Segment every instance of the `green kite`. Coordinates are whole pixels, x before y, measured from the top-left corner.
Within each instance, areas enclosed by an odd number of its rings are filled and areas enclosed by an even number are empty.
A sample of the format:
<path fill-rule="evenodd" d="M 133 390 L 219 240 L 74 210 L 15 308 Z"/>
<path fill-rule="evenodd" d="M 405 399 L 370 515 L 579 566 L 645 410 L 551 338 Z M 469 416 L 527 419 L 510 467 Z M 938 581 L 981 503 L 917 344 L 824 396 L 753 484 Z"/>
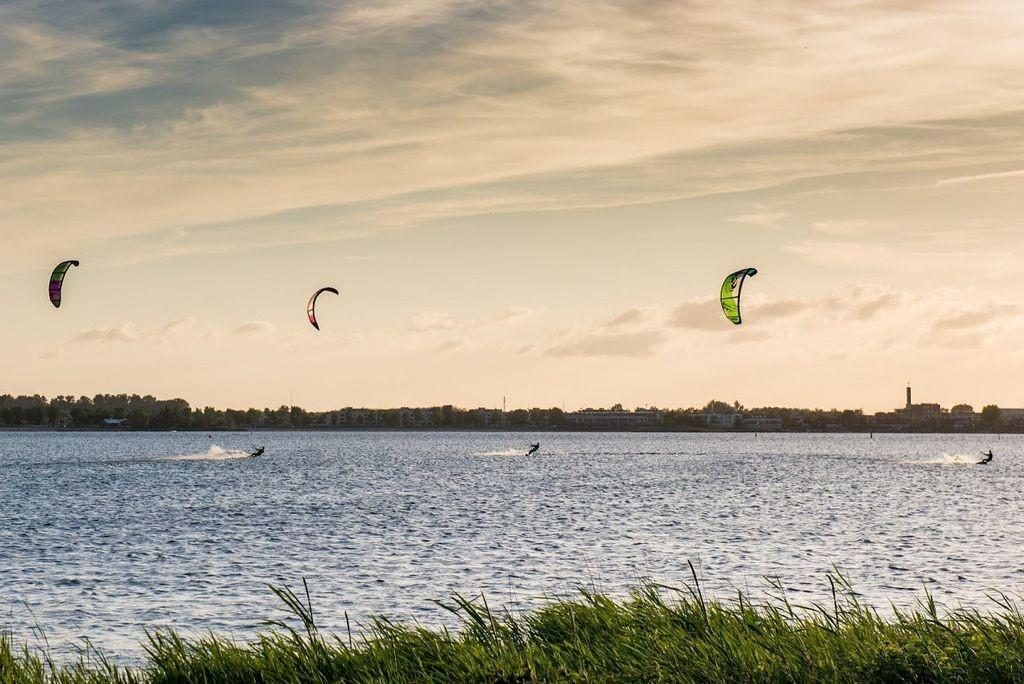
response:
<path fill-rule="evenodd" d="M 733 324 L 738 325 L 742 323 L 740 308 L 740 301 L 743 284 L 747 277 L 751 277 L 757 274 L 757 270 L 753 268 L 747 268 L 735 272 L 726 277 L 721 289 L 721 304 L 724 314 Z"/>

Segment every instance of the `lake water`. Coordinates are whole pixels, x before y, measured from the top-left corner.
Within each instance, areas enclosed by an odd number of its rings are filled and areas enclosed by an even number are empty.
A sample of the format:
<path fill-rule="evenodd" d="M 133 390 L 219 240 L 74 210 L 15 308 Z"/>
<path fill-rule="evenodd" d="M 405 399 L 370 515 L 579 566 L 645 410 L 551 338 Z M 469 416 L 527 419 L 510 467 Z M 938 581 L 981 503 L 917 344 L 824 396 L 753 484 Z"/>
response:
<path fill-rule="evenodd" d="M 191 633 L 212 631 L 243 637 L 284 613 L 266 585 L 310 586 L 319 623 L 343 633 L 346 610 L 355 625 L 374 613 L 436 625 L 452 622 L 431 600 L 484 591 L 493 605 L 527 606 L 585 584 L 618 594 L 644 576 L 672 585 L 688 581 L 690 559 L 712 593 L 726 598 L 738 588 L 764 594 L 767 577 L 778 577 L 799 601 L 828 598 L 827 572 L 836 564 L 871 604 L 910 605 L 927 588 L 945 603 L 986 608 L 988 590 L 1019 592 L 1024 582 L 1022 436 L 978 435 L 844 435 L 403 433 L 97 434 L 0 432 L 0 628 L 37 645 L 32 626 L 40 625 L 55 650 L 68 654 L 83 636 L 115 658 L 135 659 L 146 627 L 172 627 Z M 257 442 L 268 447 L 263 457 L 245 460 L 234 453 Z M 970 465 L 990 446 L 997 456 L 989 467 Z M 529 441 L 542 441 L 540 455 L 522 458 Z"/>

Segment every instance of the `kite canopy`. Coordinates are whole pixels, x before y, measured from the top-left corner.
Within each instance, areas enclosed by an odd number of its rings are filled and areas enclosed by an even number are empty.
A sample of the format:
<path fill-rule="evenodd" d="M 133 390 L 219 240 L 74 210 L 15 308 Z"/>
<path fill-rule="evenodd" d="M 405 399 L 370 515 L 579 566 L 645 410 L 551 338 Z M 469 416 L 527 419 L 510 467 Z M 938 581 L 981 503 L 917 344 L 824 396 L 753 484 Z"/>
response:
<path fill-rule="evenodd" d="M 309 320 L 313 327 L 320 330 L 316 317 L 315 309 L 317 300 L 320 295 L 325 292 L 329 292 L 339 296 L 339 291 L 332 287 L 324 287 L 315 292 L 310 299 L 307 308 L 307 312 Z"/>
<path fill-rule="evenodd" d="M 49 286 L 49 298 L 54 307 L 59 308 L 61 304 L 62 285 L 65 277 L 71 266 L 79 267 L 79 260 L 68 260 L 62 262 L 56 266 L 51 275 Z"/>
<path fill-rule="evenodd" d="M 733 273 L 726 277 L 721 289 L 721 304 L 724 314 L 733 324 L 738 325 L 742 323 L 740 308 L 740 301 L 743 284 L 747 277 L 751 277 L 757 274 L 757 270 L 753 268 L 747 268 Z"/>

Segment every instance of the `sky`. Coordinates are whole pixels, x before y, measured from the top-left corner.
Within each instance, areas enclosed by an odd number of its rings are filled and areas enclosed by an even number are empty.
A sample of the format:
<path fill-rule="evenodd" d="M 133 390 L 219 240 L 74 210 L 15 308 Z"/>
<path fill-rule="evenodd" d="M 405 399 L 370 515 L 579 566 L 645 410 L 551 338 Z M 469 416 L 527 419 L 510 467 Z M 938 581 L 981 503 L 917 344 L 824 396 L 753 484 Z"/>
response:
<path fill-rule="evenodd" d="M 436 405 L 529 407 L 700 406 L 713 398 L 753 405 L 888 410 L 902 404 L 905 382 L 913 382 L 917 401 L 1023 406 L 1024 318 L 1024 68 L 1024 16 L 1018 0 L 633 0 L 384 0 L 114 1 L 2 0 L 0 8 L 0 301 L 5 324 L 0 340 L 0 392 L 54 395 L 136 392 L 221 407 L 301 405 L 311 409 Z M 751 265 L 760 271 L 744 288 L 744 325 L 726 322 L 716 299 L 724 275 Z M 59 311 L 45 297 L 50 269 L 69 257 L 82 261 L 68 276 Z M 342 292 L 321 298 L 319 334 L 305 321 L 308 295 L 329 284 Z"/>

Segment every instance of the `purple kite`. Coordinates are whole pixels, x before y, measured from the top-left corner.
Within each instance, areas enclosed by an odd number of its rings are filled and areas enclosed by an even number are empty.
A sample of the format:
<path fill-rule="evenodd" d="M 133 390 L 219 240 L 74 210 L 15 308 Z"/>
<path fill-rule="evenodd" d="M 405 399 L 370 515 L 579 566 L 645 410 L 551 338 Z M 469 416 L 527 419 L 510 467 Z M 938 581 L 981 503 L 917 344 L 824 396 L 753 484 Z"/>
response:
<path fill-rule="evenodd" d="M 49 298 L 54 307 L 59 308 L 61 304 L 62 285 L 65 277 L 71 266 L 79 267 L 79 260 L 69 260 L 60 263 L 56 266 L 51 275 L 49 286 Z"/>

